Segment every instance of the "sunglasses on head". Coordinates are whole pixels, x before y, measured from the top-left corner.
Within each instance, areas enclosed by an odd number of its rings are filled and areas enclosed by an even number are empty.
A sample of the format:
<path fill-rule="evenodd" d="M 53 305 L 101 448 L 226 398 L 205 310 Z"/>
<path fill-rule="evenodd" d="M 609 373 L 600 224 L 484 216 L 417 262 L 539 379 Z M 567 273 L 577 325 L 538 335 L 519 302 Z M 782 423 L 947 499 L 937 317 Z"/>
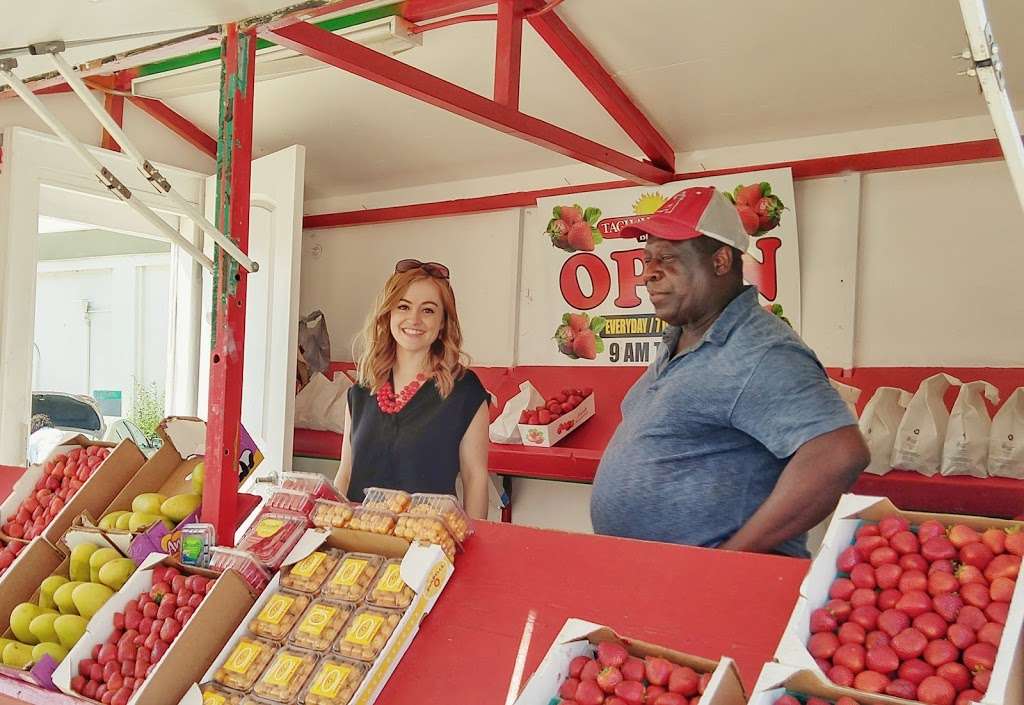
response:
<path fill-rule="evenodd" d="M 395 269 L 395 273 L 405 273 L 417 269 L 421 269 L 430 276 L 446 280 L 449 279 L 450 273 L 448 267 L 436 262 L 427 262 L 425 263 L 415 259 L 404 259 L 397 262 Z"/>

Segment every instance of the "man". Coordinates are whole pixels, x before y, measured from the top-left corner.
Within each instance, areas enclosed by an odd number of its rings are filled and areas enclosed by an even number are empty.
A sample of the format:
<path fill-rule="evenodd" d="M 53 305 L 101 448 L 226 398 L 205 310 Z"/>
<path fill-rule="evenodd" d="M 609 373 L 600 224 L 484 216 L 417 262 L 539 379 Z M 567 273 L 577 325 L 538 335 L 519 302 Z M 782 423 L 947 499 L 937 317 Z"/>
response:
<path fill-rule="evenodd" d="M 669 325 L 655 360 L 624 398 L 621 407 L 623 419 L 605 451 L 594 485 L 591 514 L 596 533 L 726 549 L 807 556 L 805 532 L 826 517 L 870 460 L 855 419 L 832 387 L 817 357 L 787 325 L 759 305 L 757 290 L 743 284 L 741 256 L 750 242 L 732 202 L 711 187 L 686 188 L 663 205 L 650 219 L 623 232 L 626 237 L 646 236 L 644 279 L 657 316 Z"/>

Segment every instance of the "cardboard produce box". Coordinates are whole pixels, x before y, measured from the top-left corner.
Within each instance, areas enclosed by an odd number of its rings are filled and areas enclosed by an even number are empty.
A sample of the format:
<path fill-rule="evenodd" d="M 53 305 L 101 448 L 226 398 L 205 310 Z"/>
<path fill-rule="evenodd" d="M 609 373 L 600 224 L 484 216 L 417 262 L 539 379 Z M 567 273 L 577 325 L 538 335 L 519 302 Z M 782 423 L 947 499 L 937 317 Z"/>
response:
<path fill-rule="evenodd" d="M 202 420 L 192 417 L 168 417 L 157 428 L 157 433 L 163 441 L 161 448 L 141 466 L 137 473 L 114 494 L 101 513 L 95 516 L 94 526 L 106 515 L 116 511 L 132 511 L 132 501 L 139 495 L 146 493 L 158 493 L 168 497 L 192 492 L 191 476 L 193 471 L 203 460 L 206 425 Z M 119 536 L 116 540 L 120 545 L 132 539 L 132 534 L 125 530 L 105 530 L 112 537 Z M 172 438 L 178 438 L 183 447 L 178 448 Z M 182 436 L 191 440 L 182 444 Z"/>
<path fill-rule="evenodd" d="M 852 698 L 862 705 L 908 705 L 911 701 L 886 695 L 869 693 L 849 688 L 841 687 L 820 678 L 811 671 L 797 669 L 780 663 L 767 663 L 763 668 L 750 699 L 749 705 L 773 705 L 777 699 L 788 692 L 821 698 L 835 703 L 837 699 L 844 696 Z"/>
<path fill-rule="evenodd" d="M 596 395 L 591 392 L 578 406 L 546 425 L 518 424 L 523 446 L 550 447 L 555 445 L 575 430 L 596 413 Z"/>
<path fill-rule="evenodd" d="M 41 535 L 55 545 L 81 514 L 87 513 L 91 516 L 99 516 L 111 501 L 144 464 L 146 458 L 130 439 L 126 439 L 117 444 L 90 440 L 82 435 L 76 435 L 54 449 L 43 464 L 30 466 L 15 484 L 7 498 L 0 506 L 0 524 L 17 511 L 22 502 L 35 492 L 35 485 L 43 475 L 46 463 L 59 454 L 68 452 L 77 447 L 99 446 L 113 449 L 109 456 L 99 465 L 79 490 L 68 498 L 63 508 L 49 524 Z"/>
<path fill-rule="evenodd" d="M 350 700 L 351 705 L 372 705 L 416 636 L 421 622 L 432 609 L 454 571 L 454 567 L 438 545 L 410 544 L 393 536 L 382 536 L 365 532 L 338 530 L 331 532 L 311 529 L 307 532 L 285 560 L 285 566 L 296 563 L 320 548 L 333 548 L 348 552 L 373 553 L 389 558 L 401 558 L 400 573 L 402 580 L 416 593 L 414 598 Z M 197 679 L 181 701 L 181 705 L 203 705 L 203 697 L 198 685 L 212 680 L 219 667 L 227 660 L 238 643 L 249 631 L 249 625 L 261 612 L 266 604 L 278 590 L 280 576 L 278 572 L 242 621 L 238 629 L 201 679 Z"/>
<path fill-rule="evenodd" d="M 173 641 L 154 671 L 132 695 L 128 705 L 175 705 L 193 682 L 207 670 L 253 604 L 254 598 L 245 582 L 237 573 L 230 571 L 220 575 L 212 572 L 178 565 L 160 554 L 151 554 L 123 586 L 92 618 L 85 634 L 53 674 L 53 682 L 62 692 L 87 701 L 71 689 L 71 678 L 77 674 L 78 662 L 89 657 L 95 645 L 104 643 L 114 629 L 113 615 L 124 610 L 125 606 L 151 587 L 153 569 L 159 565 L 172 565 L 185 574 L 217 578 L 192 617 Z"/>
<path fill-rule="evenodd" d="M 99 533 L 70 529 L 57 547 L 51 545 L 41 537 L 34 539 L 25 551 L 30 557 L 16 572 L 17 576 L 11 583 L 0 582 L 0 611 L 4 630 L 1 636 L 6 639 L 18 640 L 9 625 L 10 613 L 19 604 L 27 602 L 38 604 L 40 596 L 40 582 L 53 575 L 69 576 L 71 550 L 82 543 L 90 542 L 101 547 L 116 548 Z M 51 657 L 46 656 L 24 670 L 0 664 L 0 673 L 51 690 L 57 690 L 51 678 L 58 665 Z"/>
<path fill-rule="evenodd" d="M 558 689 L 568 676 L 570 661 L 579 656 L 593 656 L 598 644 L 605 642 L 619 642 L 635 657 L 657 656 L 679 665 L 688 666 L 698 672 L 713 674 L 701 698 L 701 705 L 745 705 L 746 697 L 736 665 L 732 659 L 724 657 L 717 661 L 688 654 L 620 635 L 608 627 L 577 619 L 569 619 L 556 637 L 551 647 L 513 705 L 546 705 L 557 700 Z"/>
<path fill-rule="evenodd" d="M 823 680 L 828 681 L 805 646 L 810 636 L 809 614 L 828 603 L 830 586 L 837 575 L 836 562 L 839 554 L 853 543 L 857 529 L 865 522 L 876 522 L 888 516 L 901 516 L 915 526 L 931 518 L 947 525 L 964 524 L 980 531 L 991 528 L 1010 529 L 1024 529 L 1024 522 L 959 515 L 902 511 L 886 498 L 847 494 L 841 498 L 825 534 L 821 547 L 800 587 L 800 595 L 775 654 L 775 661 L 797 668 L 810 671 Z M 1024 702 L 1024 646 L 1021 642 L 1024 625 L 1024 580 L 1018 580 L 1011 600 L 1003 635 L 997 653 L 989 687 L 981 705 L 1005 705 Z"/>

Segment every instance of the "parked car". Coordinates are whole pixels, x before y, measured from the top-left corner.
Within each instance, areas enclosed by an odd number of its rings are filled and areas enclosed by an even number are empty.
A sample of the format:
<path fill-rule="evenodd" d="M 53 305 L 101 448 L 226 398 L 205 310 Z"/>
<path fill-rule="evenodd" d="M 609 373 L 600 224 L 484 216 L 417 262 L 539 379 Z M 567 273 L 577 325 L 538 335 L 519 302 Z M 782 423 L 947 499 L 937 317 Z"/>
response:
<path fill-rule="evenodd" d="M 129 437 L 148 458 L 158 449 L 158 445 L 150 442 L 136 424 L 125 418 L 116 419 L 108 426 L 108 419 L 103 416 L 96 401 L 90 396 L 48 391 L 32 393 L 33 428 L 30 433 L 28 459 L 30 463 L 40 462 L 54 448 L 70 435 L 81 434 L 91 439 L 117 442 Z"/>

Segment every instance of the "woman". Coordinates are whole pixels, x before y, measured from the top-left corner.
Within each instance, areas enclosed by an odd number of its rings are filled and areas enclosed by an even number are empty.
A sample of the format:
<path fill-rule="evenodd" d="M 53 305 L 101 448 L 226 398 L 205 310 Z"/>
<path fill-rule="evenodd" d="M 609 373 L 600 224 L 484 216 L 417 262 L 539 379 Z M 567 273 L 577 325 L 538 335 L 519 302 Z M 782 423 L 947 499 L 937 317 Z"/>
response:
<path fill-rule="evenodd" d="M 447 267 L 408 259 L 399 261 L 379 297 L 363 333 L 365 348 L 358 361 L 357 382 L 348 392 L 342 455 L 336 485 L 351 501 L 362 501 L 366 487 L 381 487 L 416 492 L 454 494 L 456 476 L 462 476 L 465 509 L 472 518 L 486 518 L 488 506 L 488 392 L 467 365 L 468 359 L 461 349 L 462 336 Z"/>

